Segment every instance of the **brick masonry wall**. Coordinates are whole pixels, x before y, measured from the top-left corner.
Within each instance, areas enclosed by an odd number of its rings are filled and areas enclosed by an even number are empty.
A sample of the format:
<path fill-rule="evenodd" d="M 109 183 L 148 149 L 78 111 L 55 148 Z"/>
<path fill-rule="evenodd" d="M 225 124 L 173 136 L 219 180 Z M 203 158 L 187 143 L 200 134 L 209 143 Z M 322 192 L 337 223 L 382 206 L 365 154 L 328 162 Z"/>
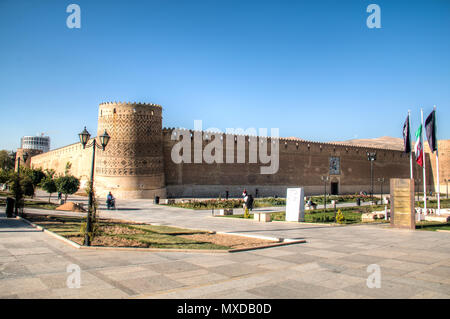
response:
<path fill-rule="evenodd" d="M 259 163 L 249 164 L 248 159 L 249 142 L 247 137 L 245 142 L 246 156 L 246 164 L 236 163 L 236 146 L 234 164 L 226 164 L 227 136 L 223 135 L 223 153 L 224 159 L 222 164 L 192 163 L 175 164 L 171 159 L 172 148 L 178 141 L 171 139 L 173 129 L 164 129 L 163 133 L 165 168 L 167 191 L 168 197 L 215 197 L 220 196 L 224 197 L 228 189 L 230 196 L 240 195 L 244 187 L 254 193 L 258 188 L 258 193 L 262 196 L 285 196 L 287 187 L 304 186 L 307 195 L 322 194 L 325 186 L 320 177 L 329 173 L 330 157 L 340 157 L 340 174 L 331 176 L 331 183 L 338 183 L 338 190 L 340 194 L 353 194 L 362 191 L 370 192 L 371 188 L 370 171 L 370 163 L 367 158 L 367 151 L 377 151 L 377 159 L 374 163 L 374 193 L 380 193 L 381 187 L 378 178 L 384 177 L 383 193 L 389 193 L 389 178 L 408 178 L 410 174 L 409 157 L 400 151 L 383 149 L 349 146 L 339 144 L 310 142 L 287 139 L 280 139 L 279 147 L 280 155 L 278 173 L 271 175 L 260 175 L 260 167 L 268 165 Z M 432 181 L 431 167 L 429 154 L 426 155 L 428 181 Z M 414 163 L 415 176 L 422 176 L 421 168 Z M 192 160 L 195 149 L 192 139 L 191 148 Z M 330 182 L 327 184 L 327 193 L 331 192 Z M 211 141 L 203 141 L 202 148 L 206 146 Z"/>
<path fill-rule="evenodd" d="M 230 196 L 240 196 L 244 188 L 261 196 L 285 196 L 287 187 L 303 186 L 307 195 L 324 193 L 324 184 L 320 177 L 329 174 L 330 157 L 338 157 L 340 161 L 340 174 L 331 175 L 331 180 L 327 185 L 327 192 L 331 193 L 331 183 L 337 183 L 339 194 L 352 194 L 371 190 L 370 171 L 370 163 L 367 159 L 366 151 L 377 151 L 377 159 L 374 163 L 374 193 L 380 193 L 378 178 L 386 178 L 382 189 L 385 194 L 389 192 L 389 178 L 409 178 L 409 157 L 400 151 L 329 143 L 322 143 L 280 138 L 279 143 L 279 169 L 276 174 L 268 175 L 261 174 L 260 168 L 270 164 L 249 163 L 249 139 L 256 137 L 245 137 L 246 163 L 237 163 L 236 149 L 239 142 L 227 144 L 228 138 L 223 134 L 223 163 L 174 163 L 171 158 L 172 147 L 179 142 L 171 139 L 173 129 L 162 129 L 162 108 L 156 104 L 120 103 L 104 103 L 100 105 L 98 135 L 102 134 L 105 128 L 112 137 L 105 151 L 99 150 L 96 154 L 96 166 L 95 183 L 97 195 L 103 197 L 110 191 L 119 198 L 151 198 L 156 195 L 162 197 L 224 197 L 227 190 Z M 33 167 L 50 168 L 63 175 L 67 161 L 72 164 L 71 173 L 82 179 L 81 187 L 84 188 L 89 177 L 91 166 L 92 148 L 83 150 L 80 142 L 45 153 L 33 156 L 26 163 Z M 439 141 L 441 192 L 445 186 L 444 179 L 449 179 L 450 168 L 450 140 Z M 426 157 L 428 190 L 435 190 L 436 174 L 434 155 L 427 153 Z M 226 164 L 227 149 L 234 148 L 234 163 Z M 422 169 L 414 163 L 414 179 L 422 178 Z M 193 159 L 195 150 L 194 144 L 191 139 L 191 159 Z M 210 141 L 203 141 L 201 147 L 202 151 Z M 421 182 L 418 190 L 424 190 Z M 234 141 L 234 135 L 229 141 Z"/>

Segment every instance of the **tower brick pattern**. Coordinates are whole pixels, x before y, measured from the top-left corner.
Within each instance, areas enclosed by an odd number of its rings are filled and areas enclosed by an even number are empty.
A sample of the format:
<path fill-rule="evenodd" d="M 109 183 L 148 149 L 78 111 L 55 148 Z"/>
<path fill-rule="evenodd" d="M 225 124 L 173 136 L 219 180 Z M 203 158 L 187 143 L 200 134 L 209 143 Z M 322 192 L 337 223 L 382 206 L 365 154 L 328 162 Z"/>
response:
<path fill-rule="evenodd" d="M 105 195 L 109 190 L 116 196 L 130 198 L 150 198 L 154 196 L 165 196 L 164 162 L 162 148 L 162 106 L 154 104 L 113 102 L 100 104 L 98 118 L 98 137 L 106 130 L 111 137 L 110 142 L 104 151 L 100 149 L 96 152 L 95 181 L 96 188 L 100 196 Z"/>

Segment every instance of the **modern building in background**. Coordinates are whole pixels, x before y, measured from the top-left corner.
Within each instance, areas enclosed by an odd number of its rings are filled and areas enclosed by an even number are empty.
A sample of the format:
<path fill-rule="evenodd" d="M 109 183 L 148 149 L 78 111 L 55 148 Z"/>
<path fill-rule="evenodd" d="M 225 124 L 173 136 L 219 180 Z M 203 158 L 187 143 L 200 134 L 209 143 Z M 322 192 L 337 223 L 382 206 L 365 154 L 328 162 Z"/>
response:
<path fill-rule="evenodd" d="M 21 138 L 21 146 L 17 149 L 15 165 L 15 170 L 19 169 L 18 168 L 18 159 L 23 158 L 23 154 L 26 153 L 30 156 L 26 163 L 21 163 L 21 165 L 25 165 L 29 167 L 30 165 L 31 157 L 39 154 L 46 153 L 50 151 L 50 137 L 43 134 L 35 136 L 25 136 Z"/>
<path fill-rule="evenodd" d="M 39 150 L 43 152 L 44 153 L 49 151 L 50 149 L 50 137 L 48 136 L 44 136 L 43 134 L 40 136 L 25 136 L 21 138 L 21 149 Z"/>

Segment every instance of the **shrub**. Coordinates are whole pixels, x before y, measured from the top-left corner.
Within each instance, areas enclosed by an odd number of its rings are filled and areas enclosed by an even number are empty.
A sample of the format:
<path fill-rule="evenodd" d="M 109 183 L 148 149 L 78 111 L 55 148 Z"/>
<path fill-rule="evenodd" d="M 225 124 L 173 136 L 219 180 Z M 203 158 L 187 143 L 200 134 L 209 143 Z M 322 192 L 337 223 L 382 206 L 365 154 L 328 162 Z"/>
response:
<path fill-rule="evenodd" d="M 50 176 L 46 176 L 41 182 L 39 185 L 40 187 L 48 193 L 49 193 L 49 204 L 50 202 L 51 194 L 56 192 L 57 191 L 57 187 L 54 179 Z"/>
<path fill-rule="evenodd" d="M 80 184 L 80 180 L 79 179 L 75 177 L 70 175 L 65 175 L 67 176 L 62 176 L 57 178 L 55 181 L 57 187 L 57 191 L 60 192 L 65 195 L 65 201 L 67 201 L 68 194 L 69 195 L 71 195 L 77 192 L 79 188 Z"/>
<path fill-rule="evenodd" d="M 336 222 L 340 224 L 343 224 L 345 221 L 344 215 L 343 214 L 340 209 L 339 209 L 336 216 Z"/>

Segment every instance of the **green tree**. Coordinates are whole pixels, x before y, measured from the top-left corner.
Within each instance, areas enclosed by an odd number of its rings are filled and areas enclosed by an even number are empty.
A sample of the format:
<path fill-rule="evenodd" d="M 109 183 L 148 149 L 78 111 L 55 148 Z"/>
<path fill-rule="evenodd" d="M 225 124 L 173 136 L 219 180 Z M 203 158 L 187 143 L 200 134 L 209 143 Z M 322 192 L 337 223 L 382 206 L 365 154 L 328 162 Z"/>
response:
<path fill-rule="evenodd" d="M 31 177 L 26 175 L 27 176 L 22 177 L 21 175 L 21 180 L 20 182 L 23 190 L 23 194 L 26 196 L 29 196 L 34 197 L 35 191 L 35 187 L 33 183 L 33 181 Z"/>
<path fill-rule="evenodd" d="M 58 177 L 55 181 L 58 193 L 59 192 L 60 192 L 65 195 L 65 201 L 67 201 L 68 194 L 69 195 L 71 195 L 77 192 L 79 188 L 80 184 L 80 180 L 77 178 L 71 175 L 65 175 L 67 176 L 62 176 Z"/>
<path fill-rule="evenodd" d="M 0 169 L 0 184 L 3 184 L 9 182 L 11 178 L 11 171 L 3 169 Z"/>
<path fill-rule="evenodd" d="M 0 150 L 0 169 L 5 170 L 10 170 L 14 168 L 15 164 L 14 160 L 15 158 L 15 153 L 9 153 L 8 151 L 4 150 Z"/>
<path fill-rule="evenodd" d="M 48 193 L 49 193 L 49 202 L 50 204 L 51 194 L 56 192 L 57 191 L 57 187 L 55 181 L 52 177 L 54 175 L 47 175 L 47 176 L 43 178 L 39 185 L 40 187 Z"/>
<path fill-rule="evenodd" d="M 16 208 L 24 207 L 23 206 L 23 200 L 24 192 L 23 190 L 21 178 L 17 172 L 12 172 L 11 171 L 9 180 L 11 192 L 16 201 Z"/>
<path fill-rule="evenodd" d="M 31 181 L 26 183 L 31 183 L 33 188 L 33 195 L 37 186 L 38 187 L 41 182 L 46 176 L 46 175 L 42 170 L 41 168 L 36 169 L 28 168 L 24 168 L 23 171 L 25 176 L 29 178 L 30 180 Z"/>

